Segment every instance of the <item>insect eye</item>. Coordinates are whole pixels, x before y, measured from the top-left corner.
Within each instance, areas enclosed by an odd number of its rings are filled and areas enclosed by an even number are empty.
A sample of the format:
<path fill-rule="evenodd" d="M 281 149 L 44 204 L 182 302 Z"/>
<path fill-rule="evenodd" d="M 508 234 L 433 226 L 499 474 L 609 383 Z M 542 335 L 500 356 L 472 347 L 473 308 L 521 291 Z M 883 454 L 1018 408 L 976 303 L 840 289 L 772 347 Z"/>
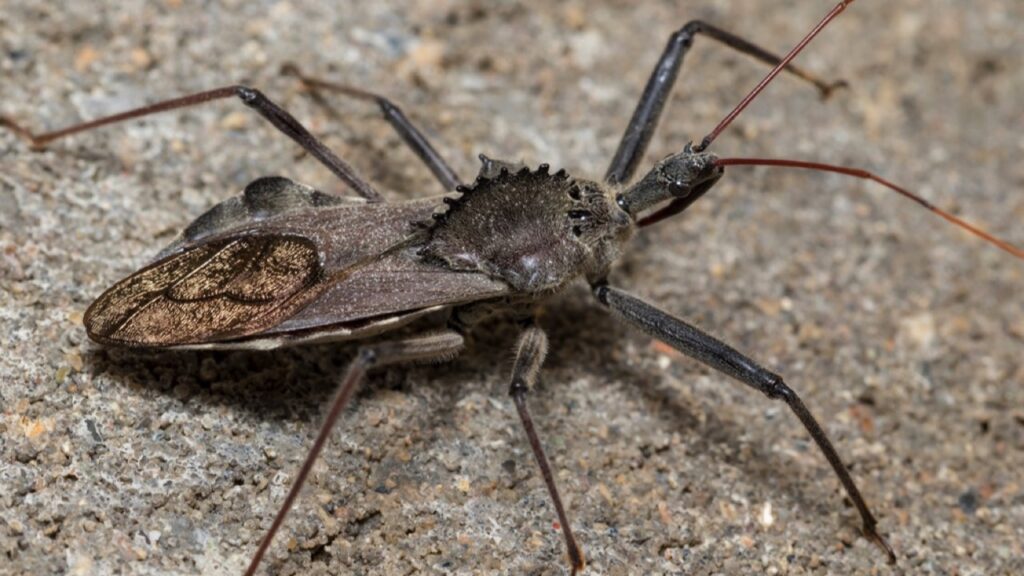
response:
<path fill-rule="evenodd" d="M 680 198 L 690 195 L 690 187 L 683 181 L 677 179 L 669 182 L 668 187 L 669 192 L 675 197 Z"/>

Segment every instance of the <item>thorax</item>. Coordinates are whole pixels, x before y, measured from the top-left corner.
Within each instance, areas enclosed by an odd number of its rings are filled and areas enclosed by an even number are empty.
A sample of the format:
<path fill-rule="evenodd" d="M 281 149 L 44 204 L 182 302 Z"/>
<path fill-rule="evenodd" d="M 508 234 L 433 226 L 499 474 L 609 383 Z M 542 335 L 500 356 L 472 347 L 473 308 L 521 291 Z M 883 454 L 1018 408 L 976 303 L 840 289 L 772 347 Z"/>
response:
<path fill-rule="evenodd" d="M 632 232 L 633 220 L 617 206 L 610 191 L 598 183 L 573 178 L 563 171 L 551 174 L 543 164 L 538 170 L 519 169 L 514 172 L 504 168 L 491 175 L 484 171 L 472 186 L 460 188 L 460 198 L 446 198 L 447 211 L 435 214 L 418 254 L 453 270 L 482 272 L 509 283 L 517 292 L 530 293 L 556 290 L 581 275 L 596 276 L 604 273 Z"/>

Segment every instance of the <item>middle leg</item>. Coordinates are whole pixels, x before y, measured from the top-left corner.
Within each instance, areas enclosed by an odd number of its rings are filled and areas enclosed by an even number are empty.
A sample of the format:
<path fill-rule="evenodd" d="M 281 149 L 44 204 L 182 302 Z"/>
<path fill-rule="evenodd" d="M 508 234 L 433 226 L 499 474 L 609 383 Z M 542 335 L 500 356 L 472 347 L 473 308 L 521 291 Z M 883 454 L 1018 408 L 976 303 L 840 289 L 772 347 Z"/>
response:
<path fill-rule="evenodd" d="M 570 523 L 562 502 L 548 461 L 536 431 L 526 403 L 526 393 L 534 387 L 548 348 L 548 341 L 544 332 L 536 326 L 528 325 L 519 338 L 516 349 L 516 357 L 513 366 L 509 393 L 513 400 L 553 503 L 565 540 L 574 575 L 585 567 L 584 556 L 573 535 Z"/>
<path fill-rule="evenodd" d="M 374 102 L 379 107 L 384 118 L 407 145 L 426 166 L 445 189 L 450 192 L 455 190 L 462 182 L 454 171 L 432 145 L 425 135 L 410 121 L 399 106 L 384 96 L 359 88 L 306 76 L 295 64 L 286 64 L 282 69 L 282 73 L 296 77 L 306 87 L 317 102 L 330 109 L 316 90 L 322 90 L 342 94 L 353 98 Z"/>
<path fill-rule="evenodd" d="M 384 201 L 379 193 L 367 182 L 357 175 L 355 170 L 308 131 L 297 119 L 258 90 L 244 85 L 232 85 L 167 100 L 70 126 L 59 130 L 36 134 L 7 116 L 0 116 L 0 126 L 10 130 L 28 142 L 33 149 L 42 149 L 51 142 L 71 135 L 163 112 L 190 107 L 217 100 L 236 97 L 247 106 L 255 111 L 277 129 L 298 144 L 354 190 L 358 194 L 370 201 L 377 202 Z"/>

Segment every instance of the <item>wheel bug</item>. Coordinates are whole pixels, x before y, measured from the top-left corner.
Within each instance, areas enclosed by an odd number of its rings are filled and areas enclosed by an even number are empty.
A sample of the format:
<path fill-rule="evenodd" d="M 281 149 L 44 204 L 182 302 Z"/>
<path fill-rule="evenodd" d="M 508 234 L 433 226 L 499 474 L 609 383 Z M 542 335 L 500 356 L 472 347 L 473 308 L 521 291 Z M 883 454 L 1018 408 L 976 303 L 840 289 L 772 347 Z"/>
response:
<path fill-rule="evenodd" d="M 300 190 L 299 193 L 303 193 L 307 194 L 309 198 L 313 198 L 314 203 L 321 200 L 317 200 L 319 197 L 312 193 L 306 192 Z M 263 182 L 262 184 L 269 188 L 273 188 L 273 182 Z M 258 190 L 261 188 L 257 186 L 253 188 L 254 196 L 259 196 Z M 299 248 L 293 246 L 292 248 L 282 249 L 287 251 L 294 250 L 299 250 Z M 647 144 L 644 142 L 639 145 L 641 148 Z M 691 194 L 695 199 L 698 195 L 696 194 Z M 496 167 L 499 173 L 500 175 L 500 167 Z M 568 523 L 564 522 L 563 521 L 563 525 L 568 526 Z M 679 208 L 678 203 L 673 209 Z M 323 200 L 325 203 L 330 201 L 326 200 Z M 282 183 L 278 182 L 279 187 Z M 649 137 L 649 134 L 646 136 Z"/>

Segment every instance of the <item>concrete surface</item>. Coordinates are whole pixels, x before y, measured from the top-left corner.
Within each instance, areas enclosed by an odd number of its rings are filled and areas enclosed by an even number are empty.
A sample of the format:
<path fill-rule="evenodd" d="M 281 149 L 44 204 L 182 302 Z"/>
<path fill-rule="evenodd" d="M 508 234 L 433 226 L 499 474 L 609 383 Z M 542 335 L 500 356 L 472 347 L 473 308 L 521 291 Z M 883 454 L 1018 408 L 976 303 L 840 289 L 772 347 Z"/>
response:
<path fill-rule="evenodd" d="M 876 186 L 835 176 L 736 167 L 706 200 L 641 237 L 613 276 L 617 282 L 723 337 L 785 375 L 825 424 L 901 558 L 895 569 L 866 541 L 827 464 L 786 409 L 671 352 L 604 315 L 580 286 L 542 309 L 554 346 L 532 405 L 593 574 L 1007 574 L 1024 572 L 1024 354 L 1023 264 Z M 344 187 L 239 104 L 225 102 L 75 137 L 36 154 L 9 133 L 0 132 L 0 559 L 2 574 L 238 574 L 276 510 L 353 346 L 339 345 L 271 353 L 131 354 L 87 342 L 80 319 L 91 298 L 142 264 L 194 217 L 262 174 L 283 174 L 339 194 Z M 184 0 L 72 3 L 15 0 L 0 4 L 0 112 L 49 129 L 157 99 L 237 81 L 250 82 L 286 106 L 393 199 L 438 193 L 439 188 L 368 105 L 337 100 L 335 117 L 276 72 L 287 61 L 326 77 L 377 89 L 402 103 L 466 179 L 476 172 L 476 152 L 601 176 L 665 38 L 690 18 L 704 18 L 784 52 L 832 6 L 832 1 L 547 3 L 435 1 L 354 3 L 230 2 L 198 8 Z M 394 370 L 372 377 L 332 442 L 264 568 L 279 574 L 567 574 L 563 543 L 504 385 L 514 327 L 499 321 L 483 327 L 464 356 L 447 365 Z M 1014 0 L 858 2 L 813 44 L 800 63 L 854 85 L 825 104 L 804 84 L 782 77 L 714 146 L 720 154 L 786 156 L 869 167 L 1023 246 L 1024 5 Z M 699 39 L 645 165 L 701 136 L 764 74 L 763 66 Z"/>

